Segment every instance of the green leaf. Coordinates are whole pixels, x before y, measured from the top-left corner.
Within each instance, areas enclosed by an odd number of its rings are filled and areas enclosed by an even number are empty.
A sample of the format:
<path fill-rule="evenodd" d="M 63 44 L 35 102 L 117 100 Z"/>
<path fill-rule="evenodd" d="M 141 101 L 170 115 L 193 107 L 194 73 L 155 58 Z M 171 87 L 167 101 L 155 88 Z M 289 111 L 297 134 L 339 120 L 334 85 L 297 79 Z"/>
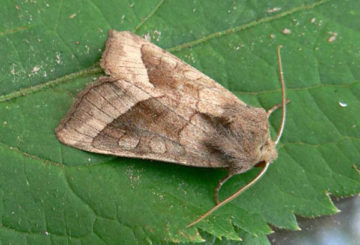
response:
<path fill-rule="evenodd" d="M 243 240 L 245 244 L 266 244 L 271 225 L 286 229 L 298 229 L 295 215 L 311 217 L 336 213 L 336 209 L 328 195 L 347 196 L 360 193 L 359 160 L 360 154 L 360 29 L 358 24 L 360 4 L 357 0 L 301 1 L 188 1 L 165 0 L 137 1 L 118 0 L 48 1 L 22 1 L 4 0 L 0 6 L 0 238 L 1 244 L 81 244 L 137 244 L 175 242 L 199 242 L 207 240 L 206 244 L 230 244 L 230 240 Z M 186 230 L 185 225 L 213 206 L 212 194 L 218 180 L 226 174 L 224 170 L 200 169 L 149 161 L 92 154 L 62 145 L 55 137 L 54 130 L 79 91 L 103 73 L 98 63 L 109 29 L 133 31 L 140 35 L 150 34 L 153 42 L 175 54 L 225 86 L 247 103 L 267 109 L 281 100 L 277 67 L 276 46 L 281 45 L 288 96 L 292 102 L 288 105 L 287 124 L 279 148 L 279 156 L 262 180 L 234 201 L 221 209 L 195 227 Z M 255 169 L 231 179 L 222 190 L 220 198 L 225 198 L 253 178 L 259 170 Z M 275 112 L 270 119 L 273 134 L 279 126 L 281 112 Z"/>

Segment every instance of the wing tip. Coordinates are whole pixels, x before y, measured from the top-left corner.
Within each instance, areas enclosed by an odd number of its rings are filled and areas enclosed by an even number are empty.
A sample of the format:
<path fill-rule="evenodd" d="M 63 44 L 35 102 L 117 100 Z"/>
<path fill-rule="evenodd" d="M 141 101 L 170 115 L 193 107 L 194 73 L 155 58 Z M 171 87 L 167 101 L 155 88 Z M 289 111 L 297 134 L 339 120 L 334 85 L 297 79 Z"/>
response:
<path fill-rule="evenodd" d="M 63 144 L 72 146 L 74 142 L 71 141 L 73 140 L 69 140 L 67 136 L 65 124 L 62 122 L 61 122 L 58 127 L 54 130 L 55 135 L 59 141 Z"/>
<path fill-rule="evenodd" d="M 72 119 L 72 116 L 76 111 L 83 98 L 90 90 L 98 85 L 100 85 L 109 81 L 109 77 L 103 76 L 98 78 L 96 82 L 90 83 L 79 93 L 77 94 L 75 99 L 74 99 L 73 103 L 70 108 L 65 115 L 61 120 L 59 124 L 55 129 L 54 132 L 59 141 L 67 145 L 74 145 L 70 143 L 73 140 L 67 140 L 67 134 L 66 130 L 67 128 L 66 124 Z"/>

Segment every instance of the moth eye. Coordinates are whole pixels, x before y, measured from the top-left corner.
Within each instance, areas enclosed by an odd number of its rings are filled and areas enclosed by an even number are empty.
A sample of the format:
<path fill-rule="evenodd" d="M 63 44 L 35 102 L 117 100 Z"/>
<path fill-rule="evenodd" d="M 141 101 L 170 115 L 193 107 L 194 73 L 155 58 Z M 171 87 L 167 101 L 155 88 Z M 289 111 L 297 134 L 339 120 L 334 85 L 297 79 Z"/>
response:
<path fill-rule="evenodd" d="M 262 151 L 263 149 L 267 144 L 267 142 L 266 142 L 260 146 L 259 150 Z"/>

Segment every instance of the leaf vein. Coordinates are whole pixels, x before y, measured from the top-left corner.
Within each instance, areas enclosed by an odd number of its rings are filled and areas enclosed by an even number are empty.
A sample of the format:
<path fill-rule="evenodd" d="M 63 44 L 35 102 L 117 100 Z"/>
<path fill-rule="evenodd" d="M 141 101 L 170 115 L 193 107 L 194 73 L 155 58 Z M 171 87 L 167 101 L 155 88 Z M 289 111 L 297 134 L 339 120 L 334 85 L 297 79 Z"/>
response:
<path fill-rule="evenodd" d="M 81 70 L 78 72 L 72 73 L 47 82 L 32 86 L 0 96 L 0 102 L 2 102 L 17 98 L 18 97 L 27 95 L 32 93 L 37 92 L 43 89 L 55 86 L 71 80 L 75 78 L 82 77 L 95 74 L 100 74 L 102 71 L 102 69 L 96 65 Z"/>
<path fill-rule="evenodd" d="M 142 19 L 136 26 L 134 30 L 134 32 L 138 31 L 152 16 L 156 13 L 165 1 L 166 0 L 160 0 L 154 7 L 146 17 L 142 18 Z"/>
<path fill-rule="evenodd" d="M 314 8 L 323 4 L 330 1 L 331 0 L 326 0 L 322 1 L 319 1 L 312 4 L 299 6 L 272 16 L 261 18 L 257 20 L 252 21 L 245 24 L 241 25 L 228 29 L 222 31 L 216 32 L 200 38 L 196 40 L 173 47 L 169 49 L 170 52 L 174 52 L 183 50 L 183 49 L 192 47 L 202 43 L 206 41 L 224 36 L 245 30 L 258 25 L 276 20 L 291 15 L 295 13 Z"/>
<path fill-rule="evenodd" d="M 0 37 L 12 34 L 23 31 L 27 30 L 31 28 L 30 26 L 18 26 L 20 27 L 16 27 L 12 29 L 10 29 L 0 32 Z"/>
<path fill-rule="evenodd" d="M 35 155 L 29 153 L 21 150 L 19 148 L 8 145 L 2 142 L 0 142 L 0 147 L 2 147 L 13 152 L 14 152 L 18 153 L 28 158 L 32 158 L 30 159 L 41 161 L 48 164 L 48 163 L 52 165 L 57 167 L 61 166 L 61 164 L 57 162 L 47 159 L 45 159 Z"/>
<path fill-rule="evenodd" d="M 95 11 L 98 11 L 103 18 L 110 29 L 112 29 L 111 23 L 110 23 L 106 17 L 106 16 L 100 8 L 95 4 L 93 0 L 91 0 L 89 1 L 92 6 L 97 10 Z"/>

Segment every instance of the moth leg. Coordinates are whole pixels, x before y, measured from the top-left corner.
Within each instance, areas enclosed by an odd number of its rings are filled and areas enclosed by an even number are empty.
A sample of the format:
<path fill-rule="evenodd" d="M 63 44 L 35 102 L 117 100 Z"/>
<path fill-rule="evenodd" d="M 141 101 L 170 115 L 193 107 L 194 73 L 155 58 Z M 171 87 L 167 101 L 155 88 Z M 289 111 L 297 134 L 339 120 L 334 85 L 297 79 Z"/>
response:
<path fill-rule="evenodd" d="M 268 110 L 267 111 L 267 117 L 269 118 L 272 113 L 278 109 L 282 107 L 282 103 L 278 104 L 277 104 L 273 106 Z M 286 99 L 286 103 L 287 105 L 290 101 L 289 99 Z"/>
<path fill-rule="evenodd" d="M 218 194 L 223 184 L 233 176 L 235 174 L 232 172 L 230 170 L 226 177 L 222 179 L 219 181 L 217 186 L 214 191 L 214 200 L 216 204 L 219 204 Z"/>

